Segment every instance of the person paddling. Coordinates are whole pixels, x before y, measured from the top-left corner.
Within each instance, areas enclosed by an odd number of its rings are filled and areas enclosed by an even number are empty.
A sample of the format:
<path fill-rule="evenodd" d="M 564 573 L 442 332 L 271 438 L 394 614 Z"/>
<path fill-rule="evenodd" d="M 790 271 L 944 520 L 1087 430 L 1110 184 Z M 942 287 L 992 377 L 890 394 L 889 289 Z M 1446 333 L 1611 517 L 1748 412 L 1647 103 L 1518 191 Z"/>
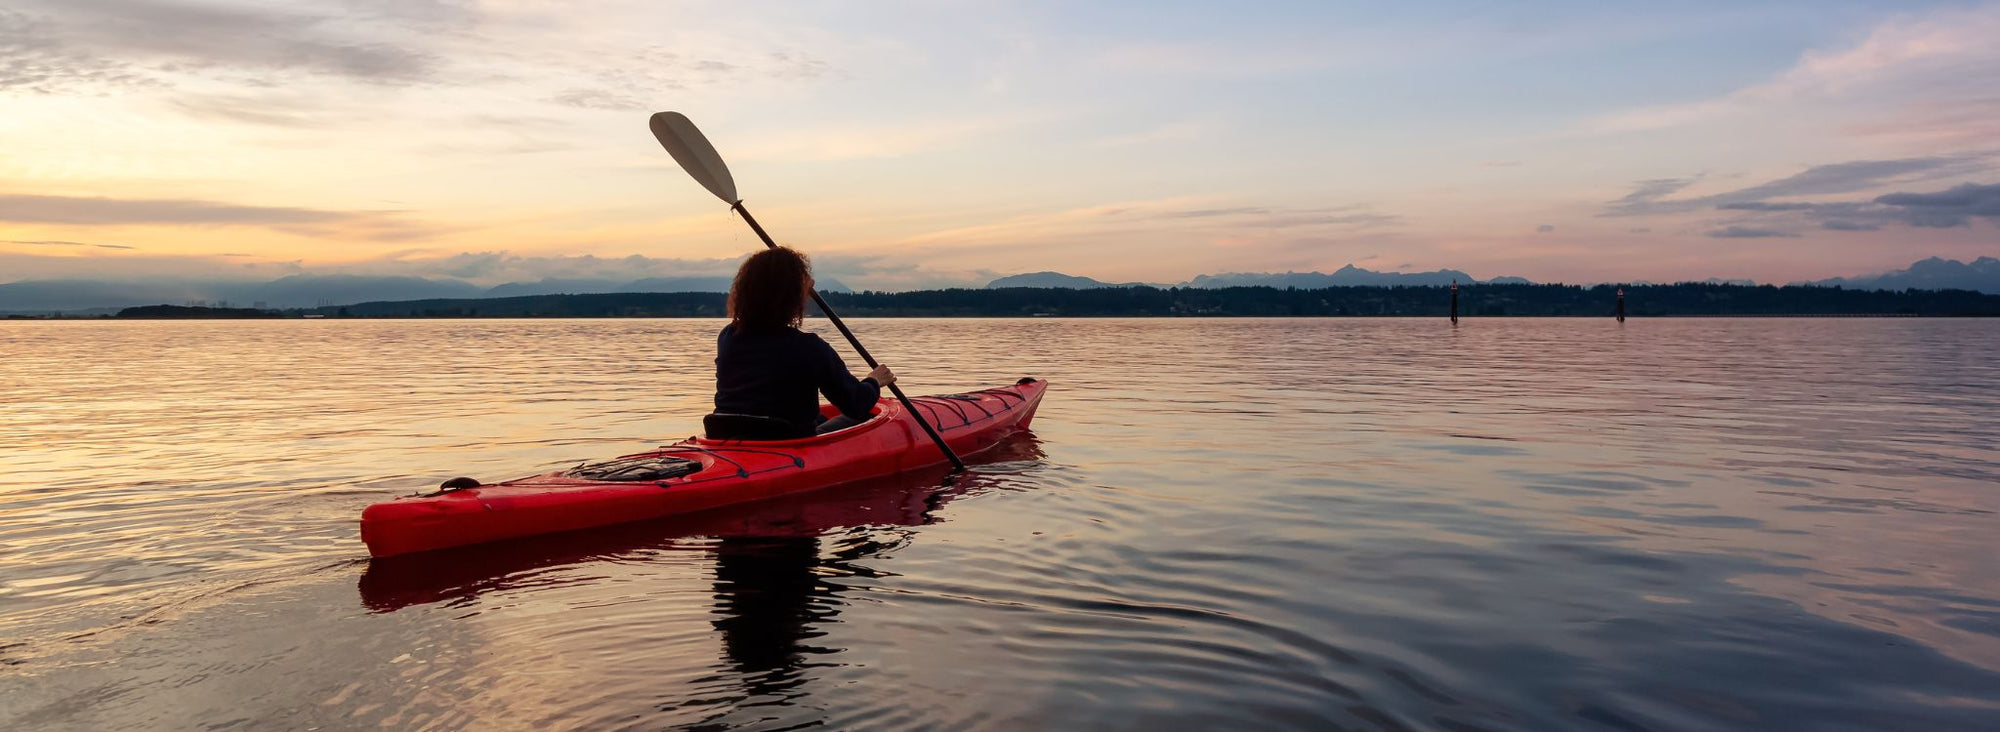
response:
<path fill-rule="evenodd" d="M 864 378 L 856 379 L 836 351 L 817 335 L 799 330 L 813 286 L 809 260 L 802 254 L 787 247 L 775 247 L 753 254 L 740 266 L 727 300 L 730 323 L 721 330 L 717 342 L 715 411 L 709 420 L 711 437 L 716 437 L 717 425 L 742 424 L 745 417 L 768 426 L 748 430 L 757 434 L 728 435 L 740 439 L 787 439 L 812 436 L 852 426 L 868 419 L 882 388 L 892 385 L 897 377 L 887 365 L 878 366 Z M 837 408 L 841 415 L 829 420 L 820 413 L 816 392 Z"/>

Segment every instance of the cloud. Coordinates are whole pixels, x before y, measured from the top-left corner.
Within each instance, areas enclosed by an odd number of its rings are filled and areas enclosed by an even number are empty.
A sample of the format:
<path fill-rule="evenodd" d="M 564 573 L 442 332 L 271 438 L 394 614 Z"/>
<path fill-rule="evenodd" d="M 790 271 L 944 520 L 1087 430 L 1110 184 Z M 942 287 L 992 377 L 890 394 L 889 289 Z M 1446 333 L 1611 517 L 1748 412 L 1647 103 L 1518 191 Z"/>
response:
<path fill-rule="evenodd" d="M 704 24 L 701 11 L 606 8 L 580 16 L 505 3 L 447 1 L 335 0 L 331 2 L 219 2 L 199 0 L 18 0 L 0 9 L 0 95 L 103 96 L 147 90 L 162 94 L 169 107 L 198 119 L 290 128 L 321 126 L 409 100 L 380 94 L 379 87 L 436 87 L 456 94 L 481 90 L 588 111 L 630 111 L 650 107 L 662 92 L 728 85 L 739 88 L 754 80 L 797 81 L 832 74 L 834 66 L 801 48 L 771 47 L 765 37 L 776 36 L 782 43 L 838 46 L 839 39 L 758 29 L 716 30 Z M 663 14 L 685 24 L 644 36 L 651 45 L 631 45 L 597 32 L 606 23 L 637 27 L 659 23 Z M 286 90 L 321 100 L 317 104 L 278 103 Z"/>
<path fill-rule="evenodd" d="M 1261 207 L 1236 207 L 1232 208 L 1197 209 L 1165 212 L 1157 215 L 1162 218 L 1204 218 L 1226 216 L 1251 215 L 1263 215 L 1271 213 L 1269 209 Z"/>
<path fill-rule="evenodd" d="M 1729 226 L 1724 228 L 1705 232 L 1705 236 L 1712 238 L 1790 238 L 1798 237 L 1798 234 L 1776 230 L 1741 226 Z"/>
<path fill-rule="evenodd" d="M 1966 225 L 1971 217 L 2000 219 L 2000 184 L 1983 184 L 1967 183 L 1936 193 L 1891 193 L 1874 198 L 1874 203 L 1893 208 L 1912 225 L 1930 227 L 1953 227 Z"/>
<path fill-rule="evenodd" d="M 836 279 L 853 288 L 894 291 L 951 287 L 980 287 L 1003 274 L 986 268 L 943 269 L 913 261 L 903 254 L 878 254 L 843 252 L 830 252 L 812 258 L 814 272 L 820 277 Z"/>
<path fill-rule="evenodd" d="M 1764 211 L 1791 211 L 1810 210 L 1821 204 L 1803 203 L 1739 202 L 1741 203 L 1724 203 L 1716 206 L 1717 209 L 1726 210 Z"/>
<path fill-rule="evenodd" d="M 339 271 L 347 273 L 428 277 L 448 277 L 486 284 L 547 279 L 596 279 L 629 280 L 651 277 L 721 276 L 733 274 L 741 257 L 705 259 L 652 258 L 640 255 L 621 257 L 600 257 L 592 255 L 550 256 L 521 255 L 505 251 L 459 252 L 446 256 L 426 256 L 421 252 L 402 252 L 359 263 L 339 265 Z"/>
<path fill-rule="evenodd" d="M 641 110 L 646 107 L 645 103 L 635 95 L 629 93 L 598 88 L 580 88 L 568 90 L 551 97 L 549 101 L 562 105 L 581 109 L 615 111 L 630 111 Z"/>
<path fill-rule="evenodd" d="M 1660 200 L 1691 186 L 1700 180 L 1701 176 L 1684 178 L 1668 178 L 1644 180 L 1636 183 L 1631 193 L 1611 203 L 1605 215 L 1627 215 L 1653 212 Z"/>
<path fill-rule="evenodd" d="M 1281 228 L 1331 226 L 1359 228 L 1372 228 L 1393 226 L 1400 223 L 1402 219 L 1400 215 L 1369 213 L 1329 214 L 1304 213 L 1288 215 L 1275 215 L 1261 224 L 1269 228 Z"/>
<path fill-rule="evenodd" d="M 1208 134 L 1214 128 L 1213 124 L 1199 120 L 1188 120 L 1168 124 L 1154 128 L 1100 139 L 1091 144 L 1102 147 L 1113 147 L 1161 142 L 1182 142 L 1199 138 Z"/>
<path fill-rule="evenodd" d="M 572 123 L 563 120 L 539 116 L 476 114 L 463 116 L 450 124 L 455 133 L 445 142 L 412 146 L 410 151 L 423 155 L 501 155 L 530 154 L 581 149 L 580 145 L 564 140 L 577 138 Z"/>
<path fill-rule="evenodd" d="M 327 120 L 328 110 L 321 104 L 306 95 L 290 94 L 226 94 L 182 95 L 170 100 L 170 105 L 187 115 L 197 118 L 277 127 L 302 128 L 323 125 Z"/>
<path fill-rule="evenodd" d="M 119 226 L 123 224 L 321 224 L 347 218 L 353 214 L 308 208 L 283 208 L 279 206 L 241 206 L 201 200 L 121 200 L 117 198 L 69 198 L 65 196 L 30 196 L 16 193 L 16 196 L 0 196 L 0 222 L 11 224 L 77 224 L 81 226 Z"/>
<path fill-rule="evenodd" d="M 527 255 L 497 250 L 440 255 L 419 251 L 401 252 L 361 262 L 313 266 L 309 271 L 313 274 L 333 273 L 458 279 L 485 286 L 514 282 L 534 282 L 547 279 L 627 282 L 644 278 L 733 277 L 744 255 L 712 258 L 659 258 L 636 255 L 609 258 L 592 255 Z M 880 254 L 835 251 L 811 256 L 814 272 L 823 280 L 836 280 L 855 288 L 900 289 L 922 289 L 936 286 L 979 285 L 992 278 L 991 272 L 982 279 L 976 273 L 940 271 L 910 260 L 906 253 Z"/>
<path fill-rule="evenodd" d="M 1965 183 L 1942 191 L 1889 193 L 1863 201 L 1789 202 L 1750 201 L 1719 204 L 1717 210 L 1748 212 L 1759 216 L 1759 221 L 1777 221 L 1793 224 L 1815 221 L 1824 229 L 1839 231 L 1875 231 L 1893 223 L 1922 228 L 1955 228 L 1968 226 L 1977 218 L 2000 220 L 2000 184 Z"/>
<path fill-rule="evenodd" d="M 557 132 L 570 129 L 572 124 L 563 120 L 540 116 L 486 114 L 472 114 L 464 118 L 463 126 L 519 132 Z"/>
<path fill-rule="evenodd" d="M 651 108 L 662 92 L 734 84 L 757 78 L 791 81 L 815 79 L 831 73 L 831 65 L 809 54 L 793 50 L 744 53 L 740 48 L 716 48 L 715 54 L 729 53 L 733 61 L 721 61 L 656 45 L 619 54 L 610 59 L 595 53 L 563 59 L 539 72 L 577 81 L 547 100 L 553 103 L 579 109 L 609 111 L 633 111 Z"/>
<path fill-rule="evenodd" d="M 1783 210 L 1800 210 L 1816 204 L 1767 201 L 1773 198 L 1843 194 L 1877 189 L 1886 185 L 1960 176 L 1993 169 L 1994 157 L 1987 153 L 1970 153 L 1957 155 L 1885 160 L 1860 160 L 1814 166 L 1791 176 L 1728 192 L 1687 198 L 1667 198 L 1695 183 L 1700 177 L 1646 180 L 1636 183 L 1632 193 L 1608 204 L 1602 216 L 1632 216 L 1683 213 L 1707 209 L 1776 211 Z"/>
<path fill-rule="evenodd" d="M 0 14 L 0 88 L 54 94 L 136 84 L 161 84 L 169 77 L 190 72 L 229 75 L 301 74 L 330 76 L 375 83 L 413 83 L 437 78 L 444 64 L 435 55 L 413 48 L 423 36 L 470 23 L 471 13 L 435 3 L 383 3 L 361 12 L 321 13 L 259 5 L 228 6 L 152 0 L 63 0 L 43 3 L 30 0 L 20 9 Z"/>
<path fill-rule="evenodd" d="M 1788 70 L 1767 81 L 1717 97 L 1693 102 L 1631 109 L 1599 117 L 1585 126 L 1597 132 L 1643 131 L 1775 113 L 1773 108 L 1818 109 L 1847 107 L 1857 114 L 1878 115 L 1882 109 L 1920 108 L 1936 99 L 1968 99 L 1990 95 L 1990 80 L 2000 73 L 2000 24 L 2000 6 L 1990 5 L 1946 10 L 1926 15 L 1906 15 L 1874 27 L 1864 40 L 1844 49 L 1806 51 Z M 1943 116 L 1949 118 L 1962 109 L 1949 104 Z M 1964 122 L 1990 124 L 1971 117 Z"/>
<path fill-rule="evenodd" d="M 97 248 L 119 250 L 135 250 L 135 247 L 123 245 L 84 243 L 80 242 L 47 240 L 0 240 L 0 243 L 34 246 L 89 248 Z"/>
<path fill-rule="evenodd" d="M 193 200 L 88 198 L 18 194 L 0 196 L 0 222 L 19 223 L 87 225 L 168 224 L 292 224 L 329 223 L 349 217 L 350 213 L 299 208 L 252 206 Z"/>
<path fill-rule="evenodd" d="M 1916 158 L 1893 160 L 1863 160 L 1815 166 L 1792 176 L 1717 196 L 1721 202 L 1754 201 L 1777 197 L 1820 195 L 1850 193 L 1872 189 L 1891 181 L 1913 177 L 1917 180 L 1950 176 L 1979 171 L 1991 167 L 1991 159 L 1983 153 L 1957 156 Z"/>
<path fill-rule="evenodd" d="M 1189 262 L 1211 255 L 1208 248 L 1160 246 L 1161 241 L 1204 242 L 1214 248 L 1255 248 L 1261 262 L 1277 256 L 1309 266 L 1322 266 L 1325 246 L 1313 246 L 1309 243 L 1338 244 L 1341 248 L 1382 245 L 1402 220 L 1396 215 L 1372 211 L 1361 205 L 1307 208 L 1248 206 L 1216 206 L 1214 198 L 1172 198 L 1118 202 L 973 220 L 961 225 L 914 234 L 894 244 L 899 248 L 923 247 L 930 261 L 966 261 L 969 257 L 986 266 L 999 257 L 1015 259 L 1030 251 L 1072 256 L 1084 242 L 1095 253 L 1121 249 L 1148 252 L 1136 261 L 1156 265 L 1162 257 Z"/>
<path fill-rule="evenodd" d="M 221 256 L 151 254 L 139 252 L 81 249 L 73 253 L 30 253 L 0 249 L 0 283 L 19 281 L 77 279 L 138 282 L 194 279 L 213 280 L 272 278 L 295 272 L 292 263 L 254 262 L 226 259 Z"/>
<path fill-rule="evenodd" d="M 257 255 L 236 252 L 207 255 L 92 254 L 83 256 L 0 252 L 0 271 L 8 272 L 8 279 L 88 278 L 127 281 L 147 281 L 190 278 L 243 278 L 274 277 L 294 274 L 393 276 L 455 279 L 483 285 L 556 279 L 603 279 L 623 282 L 649 277 L 719 276 L 733 274 L 740 258 L 692 259 L 651 258 L 637 255 L 622 257 L 522 255 L 504 251 L 460 252 L 442 256 L 413 250 L 352 262 L 310 264 L 298 261 L 243 261 Z"/>
<path fill-rule="evenodd" d="M 68 47 L 56 40 L 56 25 L 48 19 L 13 10 L 0 9 L 0 90 L 50 94 L 81 88 L 101 90 L 145 86 L 154 83 L 151 78 L 117 63 Z"/>
<path fill-rule="evenodd" d="M 1139 40 L 1107 43 L 1094 48 L 1081 62 L 1097 70 L 1121 74 L 1166 76 L 1177 79 L 1275 75 L 1310 71 L 1328 66 L 1333 61 L 1327 53 L 1329 48 L 1346 49 L 1346 44 L 1288 42 L 1275 43 L 1266 39 L 1255 43 Z"/>
<path fill-rule="evenodd" d="M 510 155 L 521 155 L 576 150 L 581 146 L 568 143 L 527 139 L 481 143 L 430 145 L 414 149 L 426 154 Z"/>
<path fill-rule="evenodd" d="M 933 115 L 846 124 L 823 123 L 774 131 L 739 146 L 731 145 L 730 160 L 780 160 L 795 164 L 801 161 L 838 161 L 899 157 L 961 147 L 977 142 L 988 141 L 995 135 L 1043 125 L 1055 118 L 1055 112 L 1044 109 L 995 114 Z"/>
<path fill-rule="evenodd" d="M 1965 94 L 1946 98 L 1919 100 L 1871 119 L 1846 125 L 1841 131 L 1855 136 L 1889 140 L 1934 149 L 1958 149 L 1990 145 L 1993 140 L 2000 139 L 2000 95 Z"/>
<path fill-rule="evenodd" d="M 1555 231 L 1556 227 L 1551 224 L 1541 224 L 1536 227 L 1536 231 L 1539 233 L 1550 233 Z"/>
<path fill-rule="evenodd" d="M 173 199 L 117 199 L 15 194 L 0 194 L 0 223 L 89 226 L 164 225 L 205 226 L 257 226 L 308 236 L 346 235 L 381 240 L 421 238 L 443 232 L 444 228 L 407 220 L 397 211 L 345 211 L 234 204 L 208 201 Z"/>
<path fill-rule="evenodd" d="M 192 281 L 269 279 L 292 275 L 351 275 L 455 280 L 486 287 L 513 282 L 532 283 L 548 279 L 624 283 L 646 278 L 725 277 L 733 276 L 743 257 L 697 259 L 659 258 L 635 255 L 621 257 L 525 255 L 507 251 L 465 251 L 441 255 L 414 249 L 356 262 L 310 264 L 298 261 L 243 261 L 255 255 L 236 253 L 201 255 L 90 254 L 86 256 L 18 253 L 0 250 L 0 282 L 60 279 L 84 279 L 155 284 Z M 990 270 L 942 270 L 911 261 L 904 253 L 886 254 L 830 252 L 813 257 L 814 271 L 824 280 L 837 280 L 851 287 L 892 290 L 923 289 L 953 286 L 979 286 L 1000 275 Z"/>
<path fill-rule="evenodd" d="M 1359 206 L 1343 206 L 1330 208 L 1277 210 L 1265 207 L 1240 207 L 1170 210 L 1148 214 L 1153 219 L 1234 219 L 1240 226 L 1263 228 L 1287 228 L 1329 226 L 1340 226 L 1360 228 L 1388 226 L 1401 222 L 1400 216 L 1370 212 Z M 1127 213 L 1126 209 L 1105 212 L 1110 215 Z"/>

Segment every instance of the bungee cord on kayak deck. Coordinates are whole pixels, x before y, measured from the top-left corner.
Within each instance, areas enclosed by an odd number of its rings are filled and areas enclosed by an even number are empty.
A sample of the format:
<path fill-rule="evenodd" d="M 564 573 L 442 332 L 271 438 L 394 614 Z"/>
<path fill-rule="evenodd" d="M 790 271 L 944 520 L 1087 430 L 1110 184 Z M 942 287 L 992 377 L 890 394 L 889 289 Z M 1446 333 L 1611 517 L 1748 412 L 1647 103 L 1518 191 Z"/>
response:
<path fill-rule="evenodd" d="M 735 478 L 746 478 L 759 473 L 785 469 L 783 465 L 752 472 L 740 462 L 720 453 L 727 451 L 784 456 L 792 461 L 791 468 L 804 468 L 806 464 L 803 457 L 776 451 L 737 447 L 705 447 L 686 445 L 673 445 L 660 447 L 656 453 L 680 452 L 707 455 L 720 461 L 728 463 L 736 469 Z M 721 479 L 732 476 L 716 476 L 701 480 L 685 480 L 682 484 L 701 482 Z"/>
<path fill-rule="evenodd" d="M 1001 399 L 1004 405 L 1007 397 L 1019 398 L 1018 396 L 1002 390 L 989 389 L 966 393 L 913 398 L 913 403 L 925 405 L 933 410 L 929 416 L 934 420 L 936 419 L 936 404 L 943 403 L 952 408 L 962 420 L 970 421 L 970 417 L 959 404 L 964 403 L 972 405 L 983 413 L 985 418 L 991 418 L 996 414 L 980 405 L 980 399 L 974 394 L 990 394 Z"/>
<path fill-rule="evenodd" d="M 697 471 L 702 467 L 699 462 L 682 458 L 657 455 L 627 457 L 593 463 L 584 463 L 563 473 L 567 477 L 610 482 L 634 482 L 663 480 L 682 476 Z"/>

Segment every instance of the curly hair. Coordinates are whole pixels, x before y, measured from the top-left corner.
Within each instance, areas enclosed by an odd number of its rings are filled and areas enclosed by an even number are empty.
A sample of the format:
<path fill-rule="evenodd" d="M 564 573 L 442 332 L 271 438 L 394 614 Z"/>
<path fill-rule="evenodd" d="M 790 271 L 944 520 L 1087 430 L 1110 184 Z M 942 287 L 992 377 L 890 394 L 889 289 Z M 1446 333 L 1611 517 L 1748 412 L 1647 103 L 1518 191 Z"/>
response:
<path fill-rule="evenodd" d="M 810 262 L 806 256 L 790 248 L 781 246 L 758 252 L 743 262 L 732 284 L 727 303 L 729 317 L 738 330 L 755 330 L 800 326 L 805 313 L 806 292 L 811 280 Z"/>

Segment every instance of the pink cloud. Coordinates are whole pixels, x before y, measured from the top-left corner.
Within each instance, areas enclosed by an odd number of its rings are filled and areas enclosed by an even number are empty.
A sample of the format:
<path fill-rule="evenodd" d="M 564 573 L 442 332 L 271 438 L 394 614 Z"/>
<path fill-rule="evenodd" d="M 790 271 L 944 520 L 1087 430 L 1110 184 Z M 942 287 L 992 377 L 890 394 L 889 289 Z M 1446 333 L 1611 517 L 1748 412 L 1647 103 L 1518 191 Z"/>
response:
<path fill-rule="evenodd" d="M 1859 43 L 1837 51 L 1806 51 L 1793 67 L 1769 81 L 1714 98 L 1681 104 L 1636 108 L 1599 117 L 1586 124 L 1586 129 L 1597 132 L 1643 131 L 1717 121 L 1742 115 L 1782 113 L 1783 108 L 1827 104 L 1850 109 L 1850 114 L 1871 115 L 1888 103 L 1914 108 L 1949 106 L 1969 95 L 1990 95 L 1991 80 L 2000 77 L 2000 73 L 2000 6 L 1990 6 L 1948 11 L 1925 17 L 1904 17 L 1877 26 Z M 1911 99 L 1916 94 L 1936 95 Z"/>

